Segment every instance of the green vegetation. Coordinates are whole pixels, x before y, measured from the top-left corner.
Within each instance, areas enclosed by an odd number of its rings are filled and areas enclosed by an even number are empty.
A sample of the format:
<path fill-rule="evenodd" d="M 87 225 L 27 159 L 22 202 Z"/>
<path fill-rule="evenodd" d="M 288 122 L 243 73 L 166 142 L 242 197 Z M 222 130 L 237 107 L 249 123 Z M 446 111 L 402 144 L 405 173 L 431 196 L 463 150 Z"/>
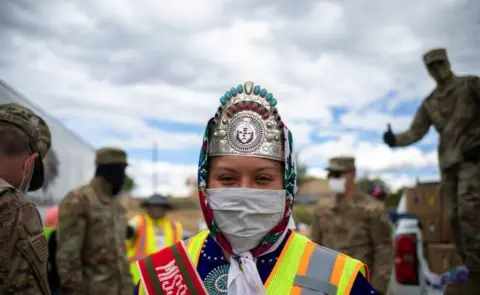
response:
<path fill-rule="evenodd" d="M 362 178 L 357 181 L 357 187 L 362 191 L 367 194 L 373 191 L 374 187 L 378 186 L 382 188 L 387 192 L 391 191 L 390 190 L 387 184 L 381 179 L 377 178 L 371 179 L 366 178 Z"/>
<path fill-rule="evenodd" d="M 385 203 L 385 206 L 390 210 L 395 210 L 397 207 L 403 193 L 403 189 L 399 189 L 399 190 L 393 193 L 391 193 Z"/>
<path fill-rule="evenodd" d="M 303 223 L 308 224 L 306 225 L 311 225 L 313 217 L 313 208 L 312 206 L 298 205 L 299 206 L 294 206 L 293 211 L 293 216 L 296 224 Z"/>
<path fill-rule="evenodd" d="M 385 205 L 388 210 L 393 210 L 397 208 L 398 204 L 403 193 L 403 190 L 401 189 L 395 192 L 391 192 L 389 186 L 381 179 L 377 178 L 373 179 L 364 178 L 357 180 L 357 185 L 359 189 L 366 193 L 371 192 L 375 186 L 379 186 L 383 188 L 387 192 L 389 193 L 388 197 L 385 202 Z"/>
<path fill-rule="evenodd" d="M 132 178 L 128 175 L 127 174 L 122 190 L 122 192 L 126 193 L 130 193 L 134 189 L 136 188 L 136 184 L 133 178 Z"/>

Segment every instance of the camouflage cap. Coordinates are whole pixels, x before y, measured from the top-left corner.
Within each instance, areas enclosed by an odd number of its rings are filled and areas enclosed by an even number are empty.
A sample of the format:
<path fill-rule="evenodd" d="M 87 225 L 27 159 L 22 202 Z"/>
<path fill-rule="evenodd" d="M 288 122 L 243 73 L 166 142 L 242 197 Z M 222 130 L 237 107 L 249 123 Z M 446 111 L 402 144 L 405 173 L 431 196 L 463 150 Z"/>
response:
<path fill-rule="evenodd" d="M 339 171 L 341 172 L 355 169 L 355 158 L 350 156 L 341 156 L 337 157 L 334 157 L 329 160 L 329 167 L 326 168 L 326 170 L 333 171 Z"/>
<path fill-rule="evenodd" d="M 15 103 L 0 104 L 0 121 L 7 122 L 21 129 L 30 138 L 33 152 L 39 153 L 39 156 L 36 161 L 34 171 L 30 185 L 29 191 L 34 191 L 38 189 L 43 185 L 44 179 L 44 169 L 42 160 L 47 154 L 51 146 L 51 135 L 49 127 L 43 119 L 28 108 Z"/>
<path fill-rule="evenodd" d="M 98 167 L 98 165 L 119 164 L 128 164 L 127 161 L 127 156 L 126 152 L 121 149 L 112 147 L 105 147 L 101 148 L 96 151 L 96 156 L 95 163 Z"/>
<path fill-rule="evenodd" d="M 445 48 L 436 48 L 427 52 L 423 55 L 423 59 L 425 64 L 428 65 L 436 61 L 448 61 L 448 59 L 447 52 Z"/>

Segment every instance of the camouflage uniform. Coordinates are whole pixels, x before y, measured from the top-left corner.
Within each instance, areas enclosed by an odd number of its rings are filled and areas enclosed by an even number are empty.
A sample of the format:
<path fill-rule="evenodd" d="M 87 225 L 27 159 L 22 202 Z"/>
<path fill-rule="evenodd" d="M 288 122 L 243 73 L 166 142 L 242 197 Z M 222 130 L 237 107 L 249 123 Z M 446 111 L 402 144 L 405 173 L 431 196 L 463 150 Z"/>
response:
<path fill-rule="evenodd" d="M 96 295 L 132 295 L 133 287 L 125 245 L 126 237 L 127 219 L 125 210 L 118 200 L 113 198 L 111 186 L 102 177 L 94 177 L 89 184 L 78 188 L 69 193 L 61 202 L 59 208 L 59 222 L 57 232 L 57 267 L 61 285 L 60 290 L 61 295 L 85 294 Z M 120 150 L 111 148 L 97 150 L 96 165 L 109 164 L 126 164 L 126 153 Z"/>
<path fill-rule="evenodd" d="M 389 287 L 390 278 L 393 262 L 393 246 L 391 238 L 391 227 L 385 210 L 384 203 L 368 195 L 358 192 L 352 201 L 338 199 L 333 196 L 320 200 L 315 209 L 311 232 L 312 240 L 320 245 L 345 254 L 362 261 L 369 267 L 372 286 L 378 291 L 385 295 Z M 354 158 L 332 158 L 329 169 L 337 171 L 343 171 L 354 169 Z"/>
<path fill-rule="evenodd" d="M 440 135 L 438 154 L 441 173 L 441 194 L 446 201 L 448 206 L 452 230 L 459 253 L 469 270 L 476 273 L 477 278 L 476 289 L 480 288 L 480 161 L 467 159 L 465 155 L 473 153 L 480 154 L 474 149 L 480 146 L 480 78 L 475 76 L 452 76 L 452 81 L 444 85 L 438 85 L 433 91 L 422 103 L 417 112 L 409 129 L 394 136 L 394 146 L 406 146 L 421 140 L 432 124 Z M 446 50 L 442 49 L 436 49 L 424 54 L 424 61 L 426 65 L 436 61 L 443 61 L 449 65 Z"/>
<path fill-rule="evenodd" d="M 34 203 L 27 199 L 25 195 L 4 180 L 0 178 L 0 294 L 5 295 L 21 294 L 26 295 L 50 294 L 47 272 L 47 262 L 48 252 L 47 243 L 43 233 L 43 227 L 40 215 Z M 29 190 L 33 191 L 39 189 L 43 183 L 43 167 L 41 159 L 45 157 L 50 147 L 51 137 L 49 129 L 45 122 L 29 109 L 16 104 L 5 104 L 0 106 L 0 121 L 7 122 L 18 127 L 25 132 L 31 141 L 32 151 L 40 154 L 35 163 L 33 175 Z"/>

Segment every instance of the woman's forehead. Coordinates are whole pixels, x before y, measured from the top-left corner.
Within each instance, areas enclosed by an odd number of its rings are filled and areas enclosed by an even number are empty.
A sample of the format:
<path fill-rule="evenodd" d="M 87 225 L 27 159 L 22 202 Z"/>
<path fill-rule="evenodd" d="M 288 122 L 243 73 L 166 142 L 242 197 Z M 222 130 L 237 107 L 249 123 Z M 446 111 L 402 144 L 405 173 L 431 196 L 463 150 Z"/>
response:
<path fill-rule="evenodd" d="M 275 168 L 277 169 L 281 167 L 281 162 L 273 160 L 259 157 L 243 156 L 219 156 L 217 157 L 212 157 L 210 160 L 210 169 L 232 169 L 236 170 L 245 169 L 250 169 L 271 168 Z"/>

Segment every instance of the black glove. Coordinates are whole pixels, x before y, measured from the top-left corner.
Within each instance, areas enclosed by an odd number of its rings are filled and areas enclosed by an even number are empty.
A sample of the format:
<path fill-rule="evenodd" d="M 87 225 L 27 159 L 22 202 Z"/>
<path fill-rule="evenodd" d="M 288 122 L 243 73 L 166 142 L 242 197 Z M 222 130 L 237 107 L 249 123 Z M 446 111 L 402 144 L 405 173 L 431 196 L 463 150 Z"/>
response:
<path fill-rule="evenodd" d="M 386 144 L 390 147 L 394 147 L 395 145 L 395 136 L 392 131 L 391 128 L 390 124 L 387 125 L 387 130 L 383 135 L 383 139 Z"/>
<path fill-rule="evenodd" d="M 135 232 L 134 228 L 128 225 L 126 229 L 126 235 L 127 239 L 129 239 L 133 237 L 134 237 L 135 233 Z"/>
<path fill-rule="evenodd" d="M 480 145 L 478 145 L 468 150 L 463 153 L 463 158 L 465 162 L 473 163 L 477 163 L 480 159 Z"/>

